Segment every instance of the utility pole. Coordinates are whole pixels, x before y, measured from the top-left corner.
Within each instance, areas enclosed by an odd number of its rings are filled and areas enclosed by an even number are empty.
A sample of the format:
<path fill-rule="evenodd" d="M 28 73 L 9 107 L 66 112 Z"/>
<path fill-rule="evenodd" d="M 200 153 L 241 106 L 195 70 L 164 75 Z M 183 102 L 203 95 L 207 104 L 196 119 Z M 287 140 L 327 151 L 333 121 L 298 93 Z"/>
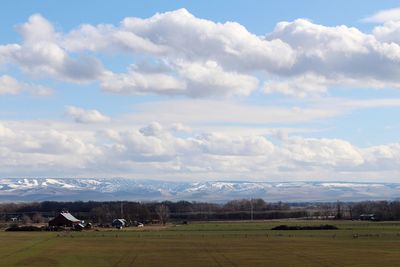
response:
<path fill-rule="evenodd" d="M 121 219 L 123 218 L 123 202 L 121 201 L 120 205 L 120 209 Z"/>
<path fill-rule="evenodd" d="M 335 217 L 337 218 L 335 219 L 342 219 L 342 216 L 341 205 L 338 199 L 337 204 L 337 212 Z"/>

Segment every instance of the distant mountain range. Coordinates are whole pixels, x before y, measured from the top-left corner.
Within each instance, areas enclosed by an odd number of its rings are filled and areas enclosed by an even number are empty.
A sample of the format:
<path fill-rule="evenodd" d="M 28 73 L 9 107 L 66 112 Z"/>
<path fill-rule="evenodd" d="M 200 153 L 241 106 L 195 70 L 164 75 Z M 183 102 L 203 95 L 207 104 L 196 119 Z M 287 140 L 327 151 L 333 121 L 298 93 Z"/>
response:
<path fill-rule="evenodd" d="M 223 202 L 234 199 L 247 198 L 262 198 L 267 201 L 301 202 L 318 201 L 338 201 L 387 200 L 400 199 L 400 183 L 365 183 L 343 182 L 242 182 L 235 181 L 183 182 L 177 182 L 146 180 L 138 180 L 119 178 L 111 179 L 57 178 L 0 178 L 0 202 L 17 201 L 43 201 L 50 200 L 61 201 L 80 200 L 84 201 L 93 200 L 101 201 L 110 200 L 132 200 L 139 201 L 168 200 L 175 201 L 179 200 L 198 201 Z"/>

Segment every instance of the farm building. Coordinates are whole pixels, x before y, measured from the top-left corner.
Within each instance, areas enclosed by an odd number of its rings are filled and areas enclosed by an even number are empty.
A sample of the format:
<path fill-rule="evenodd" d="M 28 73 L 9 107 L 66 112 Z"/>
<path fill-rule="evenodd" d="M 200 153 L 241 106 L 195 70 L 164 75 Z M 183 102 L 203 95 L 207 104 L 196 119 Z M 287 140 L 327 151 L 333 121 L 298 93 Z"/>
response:
<path fill-rule="evenodd" d="M 49 226 L 52 227 L 62 226 L 67 227 L 72 227 L 81 223 L 81 221 L 76 218 L 68 212 L 61 212 L 53 219 L 49 221 Z"/>
<path fill-rule="evenodd" d="M 127 221 L 124 219 L 114 219 L 112 223 L 112 226 L 117 228 L 121 228 L 127 226 Z"/>
<path fill-rule="evenodd" d="M 81 230 L 85 229 L 85 226 L 83 224 L 79 223 L 80 224 L 75 224 L 73 228 L 75 229 L 73 230 L 83 231 Z"/>
<path fill-rule="evenodd" d="M 376 215 L 374 214 L 361 214 L 359 218 L 361 219 L 359 220 L 366 220 L 375 221 L 376 219 Z"/>

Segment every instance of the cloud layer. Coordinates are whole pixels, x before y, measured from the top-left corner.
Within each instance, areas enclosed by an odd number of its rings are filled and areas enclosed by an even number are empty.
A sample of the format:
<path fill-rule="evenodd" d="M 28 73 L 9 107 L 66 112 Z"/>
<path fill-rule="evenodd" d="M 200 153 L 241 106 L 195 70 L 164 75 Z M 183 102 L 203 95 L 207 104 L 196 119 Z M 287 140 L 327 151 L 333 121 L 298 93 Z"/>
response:
<path fill-rule="evenodd" d="M 187 132 L 184 127 L 176 127 L 176 125 L 163 125 L 155 122 L 146 126 L 129 129 L 110 129 L 106 127 L 98 130 L 65 130 L 59 129 L 49 130 L 43 129 L 38 125 L 27 130 L 27 126 L 15 125 L 15 129 L 4 124 L 0 124 L 0 166 L 4 172 L 15 176 L 27 175 L 29 169 L 29 176 L 66 173 L 83 177 L 89 173 L 106 177 L 118 176 L 122 173 L 130 177 L 175 178 L 179 177 L 205 179 L 229 177 L 233 179 L 243 177 L 254 179 L 276 178 L 283 179 L 305 179 L 305 175 L 312 172 L 313 178 L 325 179 L 327 173 L 335 173 L 337 180 L 347 175 L 360 176 L 367 170 L 371 173 L 390 180 L 393 173 L 397 173 L 400 162 L 400 144 L 396 143 L 363 148 L 355 146 L 344 140 L 330 139 L 305 138 L 300 136 L 272 136 L 231 134 L 218 132 Z"/>
<path fill-rule="evenodd" d="M 374 21 L 385 21 L 384 25 L 378 26 L 370 33 L 364 33 L 357 29 L 343 25 L 332 27 L 320 25 L 301 18 L 291 22 L 279 22 L 273 31 L 262 36 L 251 33 L 243 26 L 235 22 L 218 23 L 196 17 L 183 8 L 175 11 L 160 13 L 145 19 L 130 17 L 126 18 L 118 25 L 101 24 L 97 25 L 85 24 L 66 32 L 56 31 L 51 23 L 39 14 L 32 15 L 26 23 L 19 25 L 18 30 L 24 40 L 20 43 L 0 45 L 0 64 L 4 65 L 11 64 L 34 76 L 44 76 L 76 83 L 99 81 L 104 91 L 119 94 L 156 94 L 183 95 L 194 97 L 249 95 L 259 88 L 266 93 L 278 93 L 295 96 L 319 95 L 324 93 L 331 87 L 372 88 L 400 88 L 399 74 L 400 48 L 398 41 L 399 24 L 396 16 L 377 14 Z M 132 59 L 132 63 L 126 67 L 127 72 L 115 72 L 98 58 L 127 55 Z M 398 12 L 392 9 L 390 14 Z"/>

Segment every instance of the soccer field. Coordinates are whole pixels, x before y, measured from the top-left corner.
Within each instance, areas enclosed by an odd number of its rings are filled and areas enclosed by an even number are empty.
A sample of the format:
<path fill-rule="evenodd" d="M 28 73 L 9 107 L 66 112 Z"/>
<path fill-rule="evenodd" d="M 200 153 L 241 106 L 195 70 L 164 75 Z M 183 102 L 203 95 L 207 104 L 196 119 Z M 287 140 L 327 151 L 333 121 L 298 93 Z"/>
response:
<path fill-rule="evenodd" d="M 163 229 L 147 227 L 140 229 L 135 228 L 122 230 L 74 232 L 67 233 L 57 232 L 0 232 L 0 266 L 142 266 L 310 266 L 400 266 L 400 222 L 320 221 L 273 221 L 261 222 L 212 222 L 173 226 Z M 295 225 L 318 225 L 328 223 L 338 226 L 340 230 L 284 231 L 272 231 L 269 229 L 280 224 Z"/>

